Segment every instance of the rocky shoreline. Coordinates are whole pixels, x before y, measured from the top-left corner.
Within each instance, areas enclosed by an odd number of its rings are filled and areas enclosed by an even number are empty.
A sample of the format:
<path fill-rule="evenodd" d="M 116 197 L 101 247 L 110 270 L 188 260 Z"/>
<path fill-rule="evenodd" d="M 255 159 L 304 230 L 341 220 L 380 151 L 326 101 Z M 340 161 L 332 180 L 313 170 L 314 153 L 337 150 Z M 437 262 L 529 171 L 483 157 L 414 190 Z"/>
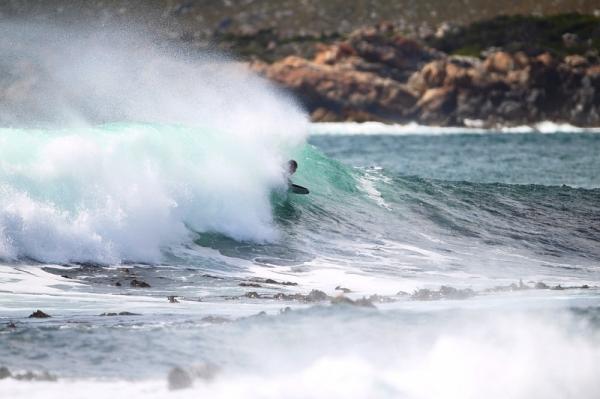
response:
<path fill-rule="evenodd" d="M 485 20 L 470 18 L 457 25 L 458 19 L 447 22 L 425 29 L 410 28 L 398 10 L 389 15 L 391 22 L 374 23 L 370 18 L 356 19 L 353 23 L 328 25 L 328 29 L 311 23 L 315 9 L 303 16 L 293 28 L 285 23 L 291 16 L 261 20 L 227 17 L 227 10 L 207 10 L 191 3 L 182 8 L 174 4 L 140 3 L 138 7 L 127 6 L 120 0 L 109 3 L 91 3 L 80 10 L 64 7 L 62 0 L 56 0 L 36 11 L 27 6 L 0 6 L 0 15 L 16 18 L 27 16 L 33 21 L 64 23 L 75 21 L 86 24 L 101 14 L 105 17 L 89 25 L 100 31 L 112 26 L 123 26 L 126 21 L 138 23 L 156 35 L 156 40 L 184 48 L 195 57 L 215 50 L 226 53 L 245 64 L 252 70 L 294 94 L 315 122 L 376 121 L 387 123 L 416 123 L 435 126 L 464 126 L 485 127 L 531 125 L 546 121 L 589 127 L 600 127 L 600 9 L 582 8 L 590 14 L 568 13 L 539 16 L 529 14 L 495 17 Z M 32 54 L 17 54 L 10 37 L 0 40 L 0 48 L 5 54 L 0 63 L 0 124 L 4 126 L 27 125 L 35 115 L 44 121 L 54 118 L 40 92 L 51 90 L 44 85 L 52 80 L 36 58 L 41 51 Z M 96 108 L 87 106 L 85 115 L 95 124 L 109 121 L 95 114 Z M 210 22 L 198 16 L 211 14 Z M 69 33 L 78 37 L 78 27 Z M 260 15 L 270 13 L 261 7 Z M 362 20 L 367 26 L 359 27 Z"/>
<path fill-rule="evenodd" d="M 249 64 L 251 69 L 295 94 L 316 122 L 351 121 L 380 121 L 388 123 L 416 122 L 428 125 L 454 126 L 473 125 L 485 127 L 532 124 L 544 121 L 568 123 L 580 126 L 600 126 L 600 58 L 598 54 L 596 38 L 600 33 L 597 28 L 585 42 L 575 34 L 561 34 L 561 51 L 531 45 L 527 48 L 510 51 L 502 48 L 489 48 L 478 57 L 449 54 L 402 35 L 392 23 L 382 23 L 375 26 L 356 30 L 345 39 L 328 44 L 318 44 L 315 57 L 289 56 L 272 63 L 257 60 Z"/>

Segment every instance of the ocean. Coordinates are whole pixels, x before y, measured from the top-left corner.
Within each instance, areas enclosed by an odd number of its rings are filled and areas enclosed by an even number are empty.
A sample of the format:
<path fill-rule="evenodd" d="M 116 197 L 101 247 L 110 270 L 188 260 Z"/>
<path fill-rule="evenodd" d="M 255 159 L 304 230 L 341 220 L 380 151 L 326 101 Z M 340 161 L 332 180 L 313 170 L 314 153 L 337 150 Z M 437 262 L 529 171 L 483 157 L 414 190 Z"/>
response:
<path fill-rule="evenodd" d="M 4 128 L 0 134 L 0 365 L 14 375 L 50 376 L 58 381 L 26 381 L 13 378 L 0 379 L 1 398 L 199 397 L 228 398 L 238 397 L 463 398 L 596 398 L 600 392 L 600 286 L 600 136 L 596 131 L 551 124 L 512 130 L 347 124 L 308 124 L 296 134 L 252 134 L 185 125 L 123 123 L 60 129 Z M 310 189 L 310 195 L 296 195 L 286 190 L 285 161 L 294 158 L 300 166 L 291 180 Z M 193 379 L 188 389 L 169 390 L 168 373 L 178 366 Z M 39 319 L 27 317 L 38 308 L 52 317 Z"/>
<path fill-rule="evenodd" d="M 157 44 L 130 25 L 96 32 L 87 27 L 58 27 L 40 22 L 8 21 L 1 25 L 0 52 L 13 80 L 7 99 L 0 107 L 0 398 L 370 398 L 598 398 L 600 387 L 600 131 L 546 122 L 535 126 L 485 129 L 476 121 L 454 128 L 369 123 L 312 124 L 296 98 L 249 73 L 247 65 L 219 56 L 178 49 L 172 42 Z M 311 190 L 307 196 L 288 193 L 288 179 Z M 294 176 L 286 176 L 286 163 L 294 158 L 299 166 Z"/>

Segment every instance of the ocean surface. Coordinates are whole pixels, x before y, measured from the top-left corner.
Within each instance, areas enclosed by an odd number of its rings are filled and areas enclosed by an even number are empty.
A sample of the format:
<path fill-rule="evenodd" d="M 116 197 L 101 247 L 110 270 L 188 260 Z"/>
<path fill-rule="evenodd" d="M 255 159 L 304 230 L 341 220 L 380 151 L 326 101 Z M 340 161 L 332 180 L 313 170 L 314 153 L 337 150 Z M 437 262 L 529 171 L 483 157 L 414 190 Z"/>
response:
<path fill-rule="evenodd" d="M 217 398 L 597 398 L 600 393 L 600 135 L 597 131 L 550 124 L 529 128 L 498 130 L 345 124 L 303 125 L 298 134 L 231 134 L 231 129 L 158 123 L 123 123 L 59 129 L 4 128 L 0 130 L 0 365 L 14 375 L 48 373 L 58 381 L 30 381 L 0 377 L 0 398 L 208 397 Z M 290 179 L 310 189 L 310 195 L 288 194 L 284 164 L 290 158 L 298 160 L 299 170 Z M 188 389 L 170 390 L 167 375 L 178 366 L 194 378 Z M 51 318 L 27 318 L 37 308 Z"/>

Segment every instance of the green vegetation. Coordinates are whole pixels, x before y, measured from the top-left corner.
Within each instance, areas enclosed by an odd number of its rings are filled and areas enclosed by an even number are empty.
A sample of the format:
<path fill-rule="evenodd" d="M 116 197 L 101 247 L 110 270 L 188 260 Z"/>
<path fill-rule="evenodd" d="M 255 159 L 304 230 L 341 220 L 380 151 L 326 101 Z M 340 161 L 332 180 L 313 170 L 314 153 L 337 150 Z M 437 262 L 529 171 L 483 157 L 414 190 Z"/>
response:
<path fill-rule="evenodd" d="M 498 47 L 510 52 L 523 51 L 534 54 L 544 51 L 549 51 L 558 55 L 577 54 L 585 54 L 591 51 L 600 52 L 600 17 L 575 13 L 568 13 L 543 17 L 537 16 L 500 16 L 489 20 L 476 22 L 470 25 L 454 30 L 441 38 L 430 37 L 427 41 L 429 45 L 447 53 L 465 55 L 478 56 L 486 49 L 492 47 Z"/>

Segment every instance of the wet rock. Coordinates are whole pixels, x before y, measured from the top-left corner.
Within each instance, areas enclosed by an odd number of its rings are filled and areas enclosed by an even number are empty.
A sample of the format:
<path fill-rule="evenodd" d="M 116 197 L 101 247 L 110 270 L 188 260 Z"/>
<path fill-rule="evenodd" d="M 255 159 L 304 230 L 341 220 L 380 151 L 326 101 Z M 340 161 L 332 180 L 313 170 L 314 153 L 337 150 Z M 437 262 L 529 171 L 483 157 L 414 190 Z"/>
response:
<path fill-rule="evenodd" d="M 122 286 L 122 285 L 118 280 L 115 284 L 115 286 L 119 286 L 118 287 Z"/>
<path fill-rule="evenodd" d="M 439 290 L 421 289 L 417 290 L 411 295 L 411 299 L 416 300 L 430 300 L 453 299 L 466 299 L 475 295 L 476 294 L 471 288 L 459 289 L 448 286 L 441 286 Z"/>
<path fill-rule="evenodd" d="M 167 379 L 168 383 L 169 390 L 176 390 L 185 389 L 191 387 L 193 383 L 192 376 L 186 371 L 179 367 L 175 367 L 169 371 Z"/>
<path fill-rule="evenodd" d="M 551 288 L 548 285 L 543 282 L 537 282 L 534 287 L 534 288 L 539 289 L 546 289 Z"/>
<path fill-rule="evenodd" d="M 54 375 L 46 371 L 40 372 L 36 372 L 28 371 L 21 373 L 12 373 L 7 367 L 3 366 L 0 369 L 0 380 L 8 378 L 11 378 L 22 381 L 41 381 L 52 382 L 57 381 L 57 377 Z"/>
<path fill-rule="evenodd" d="M 397 300 L 391 297 L 375 294 L 372 295 L 370 295 L 367 299 L 372 303 L 389 303 L 394 302 Z M 403 293 L 403 295 L 407 295 L 409 294 Z"/>
<path fill-rule="evenodd" d="M 255 283 L 247 283 L 243 282 L 237 285 L 244 287 L 254 287 L 258 288 L 263 287 L 259 284 Z"/>
<path fill-rule="evenodd" d="M 418 300 L 436 300 L 441 298 L 439 292 L 430 290 L 428 289 L 420 289 L 416 291 L 411 295 L 411 299 Z"/>
<path fill-rule="evenodd" d="M 179 301 L 178 301 L 176 296 L 167 296 L 167 298 L 170 304 L 171 303 L 179 303 Z"/>
<path fill-rule="evenodd" d="M 12 322 L 8 322 L 5 328 L 8 329 L 16 329 L 17 327 L 15 323 L 11 321 Z"/>
<path fill-rule="evenodd" d="M 244 295 L 244 297 L 254 299 L 260 298 L 260 296 L 257 292 L 251 291 L 250 292 L 246 292 Z"/>
<path fill-rule="evenodd" d="M 501 292 L 520 291 L 530 289 L 530 287 L 525 284 L 520 279 L 519 283 L 512 283 L 508 285 L 504 286 L 497 286 L 490 288 L 484 290 L 484 292 Z"/>
<path fill-rule="evenodd" d="M 440 293 L 443 298 L 452 299 L 465 299 L 474 296 L 475 292 L 470 288 L 460 289 L 448 286 L 442 286 L 440 289 Z"/>
<path fill-rule="evenodd" d="M 230 322 L 231 320 L 225 317 L 219 316 L 214 316 L 210 315 L 202 318 L 201 321 L 216 324 L 221 324 Z"/>
<path fill-rule="evenodd" d="M 364 298 L 353 300 L 347 297 L 343 296 L 339 296 L 331 298 L 331 305 L 345 305 L 362 307 L 366 307 L 375 308 L 372 302 L 368 299 Z"/>
<path fill-rule="evenodd" d="M 322 291 L 318 290 L 312 290 L 309 294 L 305 295 L 306 294 L 295 293 L 293 294 L 277 293 L 271 298 L 275 299 L 282 300 L 306 302 L 319 302 L 324 301 L 330 299 L 328 295 Z"/>
<path fill-rule="evenodd" d="M 140 316 L 141 314 L 134 313 L 126 311 L 122 311 L 124 312 L 108 312 L 100 314 L 99 316 Z"/>
<path fill-rule="evenodd" d="M 32 318 L 50 318 L 51 316 L 40 310 L 37 310 L 34 312 L 29 316 L 27 317 Z"/>
<path fill-rule="evenodd" d="M 313 302 L 318 302 L 327 300 L 329 297 L 327 294 L 322 291 L 318 290 L 311 290 L 311 291 L 306 297 L 306 301 Z"/>
<path fill-rule="evenodd" d="M 294 282 L 284 281 L 278 281 L 268 278 L 266 279 L 262 278 L 255 277 L 248 280 L 253 283 L 274 284 L 288 286 L 297 286 L 298 284 Z"/>
<path fill-rule="evenodd" d="M 130 281 L 130 286 L 136 288 L 150 288 L 151 286 L 151 285 L 141 280 L 134 279 Z"/>
<path fill-rule="evenodd" d="M 57 381 L 57 377 L 53 375 L 46 371 L 40 373 L 36 373 L 29 371 L 21 374 L 13 374 L 13 378 L 17 380 L 26 381 L 38 381 L 53 382 Z"/>

